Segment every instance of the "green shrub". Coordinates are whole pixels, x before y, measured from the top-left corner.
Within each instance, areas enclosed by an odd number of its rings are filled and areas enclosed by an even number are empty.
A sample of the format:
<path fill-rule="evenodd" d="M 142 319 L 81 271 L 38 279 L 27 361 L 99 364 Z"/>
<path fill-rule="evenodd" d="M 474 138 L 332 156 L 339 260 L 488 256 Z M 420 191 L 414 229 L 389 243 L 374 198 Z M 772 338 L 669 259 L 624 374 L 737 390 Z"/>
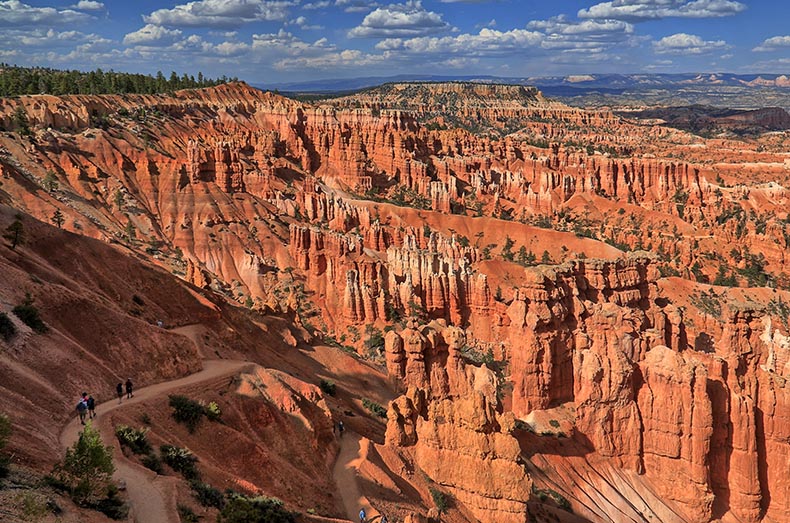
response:
<path fill-rule="evenodd" d="M 193 510 L 187 506 L 178 503 L 177 508 L 180 520 L 183 523 L 196 523 L 199 521 L 199 517 L 195 514 Z"/>
<path fill-rule="evenodd" d="M 16 495 L 13 500 L 20 510 L 24 521 L 40 521 L 46 517 L 49 512 L 46 500 L 43 496 L 37 493 L 29 491 L 23 491 Z"/>
<path fill-rule="evenodd" d="M 198 402 L 181 395 L 169 395 L 169 404 L 173 411 L 173 417 L 177 422 L 182 423 L 187 427 L 190 432 L 194 432 L 205 413 L 205 408 Z"/>
<path fill-rule="evenodd" d="M 560 427 L 560 423 L 556 420 L 555 419 L 551 419 L 549 422 L 550 425 L 555 428 L 559 428 Z"/>
<path fill-rule="evenodd" d="M 429 490 L 434 503 L 437 509 L 441 513 L 445 513 L 448 508 L 448 503 L 447 496 L 440 490 L 434 487 L 430 487 Z"/>
<path fill-rule="evenodd" d="M 550 498 L 561 509 L 571 513 L 573 512 L 570 502 L 560 493 L 552 489 L 541 489 L 534 485 L 532 487 L 532 494 L 538 498 L 541 502 L 545 502 Z"/>
<path fill-rule="evenodd" d="M 149 454 L 152 450 L 151 446 L 147 439 L 148 428 L 137 429 L 124 425 L 120 425 L 116 427 L 115 433 L 121 445 L 127 447 L 135 454 Z"/>
<path fill-rule="evenodd" d="M 9 341 L 17 332 L 16 328 L 14 324 L 5 312 L 0 312 L 0 335 L 5 341 Z"/>
<path fill-rule="evenodd" d="M 99 431 L 89 423 L 79 435 L 78 440 L 67 450 L 63 461 L 57 464 L 52 472 L 57 483 L 69 491 L 71 496 L 77 504 L 90 505 L 95 503 L 107 492 L 111 482 L 112 473 L 115 469 L 112 456 L 112 447 L 103 445 Z"/>
<path fill-rule="evenodd" d="M 141 458 L 141 463 L 147 468 L 159 474 L 163 474 L 162 460 L 159 456 L 152 452 L 151 453 Z"/>
<path fill-rule="evenodd" d="M 363 398 L 362 402 L 363 406 L 367 409 L 373 414 L 377 416 L 382 418 L 386 418 L 387 414 L 387 410 L 381 405 L 367 398 Z"/>
<path fill-rule="evenodd" d="M 33 300 L 30 293 L 26 293 L 26 296 L 22 304 L 18 305 L 11 310 L 20 320 L 31 328 L 35 332 L 41 334 L 46 333 L 49 329 L 40 317 L 38 309 L 33 304 Z"/>
<path fill-rule="evenodd" d="M 330 396 L 335 396 L 336 392 L 336 384 L 329 380 L 322 379 L 319 384 L 319 387 L 321 391 Z"/>
<path fill-rule="evenodd" d="M 184 478 L 188 480 L 195 480 L 199 479 L 199 473 L 195 465 L 198 458 L 187 449 L 169 445 L 162 445 L 160 448 L 161 459 L 175 471 L 181 473 Z"/>
<path fill-rule="evenodd" d="M 129 507 L 118 494 L 118 488 L 111 484 L 107 492 L 107 497 L 98 501 L 93 508 L 101 512 L 110 518 L 116 520 L 124 520 L 128 517 L 129 511 Z"/>
<path fill-rule="evenodd" d="M 206 416 L 209 420 L 216 422 L 221 421 L 221 410 L 218 404 L 212 401 L 208 403 L 208 405 L 204 408 L 204 412 Z"/>
<path fill-rule="evenodd" d="M 249 497 L 234 493 L 228 496 L 227 502 L 217 518 L 218 523 L 295 523 L 295 515 L 284 508 L 283 502 L 275 498 L 262 497 Z"/>
<path fill-rule="evenodd" d="M 214 507 L 221 510 L 224 506 L 225 500 L 223 493 L 218 489 L 209 484 L 198 481 L 192 481 L 190 485 L 197 500 L 203 507 Z"/>

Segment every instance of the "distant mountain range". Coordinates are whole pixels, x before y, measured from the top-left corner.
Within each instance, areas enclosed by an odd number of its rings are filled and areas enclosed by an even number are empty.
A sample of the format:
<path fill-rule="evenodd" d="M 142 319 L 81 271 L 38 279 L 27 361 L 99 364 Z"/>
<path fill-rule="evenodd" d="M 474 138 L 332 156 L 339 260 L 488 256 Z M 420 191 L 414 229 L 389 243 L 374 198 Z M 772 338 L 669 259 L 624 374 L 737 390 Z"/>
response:
<path fill-rule="evenodd" d="M 618 94 L 626 90 L 650 88 L 666 88 L 670 89 L 694 86 L 717 87 L 769 87 L 790 88 L 790 75 L 780 74 L 687 73 L 682 74 L 611 74 L 521 77 L 498 77 L 485 75 L 449 76 L 427 75 L 400 75 L 385 77 L 369 77 L 321 80 L 302 82 L 256 85 L 258 88 L 288 92 L 305 92 L 328 93 L 354 91 L 386 83 L 419 81 L 434 82 L 461 81 L 465 82 L 500 83 L 537 86 L 546 94 L 552 96 L 571 96 L 582 95 L 592 91 L 603 93 Z"/>

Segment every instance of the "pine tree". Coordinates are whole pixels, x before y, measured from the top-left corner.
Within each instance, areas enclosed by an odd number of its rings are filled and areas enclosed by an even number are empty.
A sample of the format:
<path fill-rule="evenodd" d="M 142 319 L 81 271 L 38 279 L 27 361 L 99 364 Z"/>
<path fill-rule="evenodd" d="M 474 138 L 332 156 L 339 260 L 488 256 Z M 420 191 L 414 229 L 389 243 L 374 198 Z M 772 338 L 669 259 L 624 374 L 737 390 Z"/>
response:
<path fill-rule="evenodd" d="M 24 244 L 25 240 L 25 233 L 24 226 L 21 220 L 21 215 L 17 214 L 14 221 L 7 227 L 3 237 L 11 242 L 11 248 L 15 249 L 17 245 Z"/>
<path fill-rule="evenodd" d="M 54 171 L 48 170 L 44 178 L 43 183 L 44 188 L 50 193 L 58 189 L 59 183 Z"/>
<path fill-rule="evenodd" d="M 19 134 L 24 136 L 28 136 L 32 134 L 30 127 L 29 120 L 27 113 L 23 106 L 19 105 L 15 110 L 13 114 L 13 122 L 16 130 Z"/>
<path fill-rule="evenodd" d="M 134 241 L 136 237 L 136 229 L 134 225 L 131 220 L 129 220 L 125 228 L 125 233 L 127 238 L 129 242 L 134 242 Z"/>
<path fill-rule="evenodd" d="M 52 221 L 58 228 L 62 228 L 63 225 L 65 221 L 65 219 L 62 213 L 59 209 L 56 209 L 52 216 Z"/>
<path fill-rule="evenodd" d="M 68 449 L 62 462 L 56 465 L 53 471 L 53 475 L 68 488 L 73 499 L 78 503 L 84 504 L 93 502 L 105 496 L 111 483 L 112 475 L 115 469 L 113 462 L 111 446 L 104 446 L 99 431 L 89 423 L 79 435 L 78 440 Z"/>
<path fill-rule="evenodd" d="M 119 211 L 123 208 L 124 203 L 124 197 L 123 192 L 119 189 L 117 189 L 114 195 L 114 201 Z"/>

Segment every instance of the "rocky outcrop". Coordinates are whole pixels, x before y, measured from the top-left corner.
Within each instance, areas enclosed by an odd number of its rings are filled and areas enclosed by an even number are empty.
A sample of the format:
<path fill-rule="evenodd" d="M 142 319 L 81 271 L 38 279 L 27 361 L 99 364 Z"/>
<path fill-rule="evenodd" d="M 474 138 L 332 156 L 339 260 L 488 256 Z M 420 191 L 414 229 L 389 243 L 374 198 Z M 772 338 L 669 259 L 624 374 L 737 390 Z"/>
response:
<path fill-rule="evenodd" d="M 446 489 L 481 521 L 526 522 L 526 502 L 530 496 L 532 483 L 519 459 L 520 451 L 519 444 L 511 434 L 514 422 L 511 414 L 499 414 L 497 392 L 501 384 L 492 369 L 467 365 L 460 352 L 466 341 L 462 331 L 439 321 L 419 328 L 413 324 L 397 334 L 393 330 L 387 335 L 385 349 L 388 373 L 403 382 L 408 392 L 389 404 L 386 439 L 388 444 L 414 448 L 415 463 L 434 481 Z"/>

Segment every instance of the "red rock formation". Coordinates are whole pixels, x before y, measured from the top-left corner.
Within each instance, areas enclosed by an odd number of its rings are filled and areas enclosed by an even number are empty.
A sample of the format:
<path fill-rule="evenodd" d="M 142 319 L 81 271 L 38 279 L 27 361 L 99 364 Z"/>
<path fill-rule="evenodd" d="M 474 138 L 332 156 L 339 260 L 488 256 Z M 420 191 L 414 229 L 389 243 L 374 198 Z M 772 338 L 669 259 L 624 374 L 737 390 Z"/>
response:
<path fill-rule="evenodd" d="M 398 334 L 391 330 L 386 339 L 387 368 L 391 376 L 401 379 L 409 391 L 391 403 L 388 413 L 387 442 L 392 445 L 414 447 L 415 463 L 431 478 L 446 489 L 481 521 L 526 522 L 526 502 L 531 494 L 532 483 L 519 459 L 520 449 L 517 441 L 508 432 L 513 429 L 513 415 L 497 413 L 497 376 L 484 366 L 474 367 L 465 363 L 460 352 L 466 341 L 462 331 L 438 321 L 418 329 L 413 324 Z"/>

